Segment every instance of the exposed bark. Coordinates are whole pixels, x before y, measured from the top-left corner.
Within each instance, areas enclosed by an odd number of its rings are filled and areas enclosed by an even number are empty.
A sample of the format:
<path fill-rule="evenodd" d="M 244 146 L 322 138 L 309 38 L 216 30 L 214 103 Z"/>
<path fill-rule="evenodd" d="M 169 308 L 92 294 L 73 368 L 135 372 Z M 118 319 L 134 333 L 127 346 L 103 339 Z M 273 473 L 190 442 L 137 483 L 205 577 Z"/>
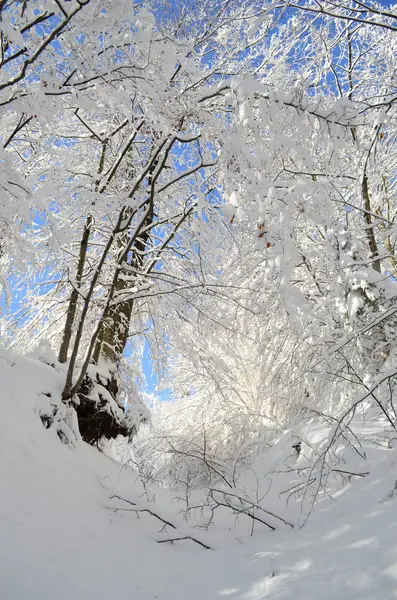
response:
<path fill-rule="evenodd" d="M 131 287 L 131 280 L 126 279 L 127 271 L 121 267 L 124 262 L 138 270 L 142 267 L 143 255 L 150 237 L 150 226 L 153 222 L 154 212 L 154 186 L 161 169 L 155 174 L 160 159 L 156 158 L 150 167 L 148 181 L 150 192 L 149 205 L 144 217 L 136 229 L 132 238 L 126 234 L 118 238 L 119 262 L 109 294 L 108 309 L 104 311 L 99 327 L 97 339 L 91 362 L 97 364 L 101 356 L 108 363 L 116 366 L 120 363 L 127 341 L 134 301 L 132 297 L 124 301 L 113 303 L 113 298 L 121 294 Z M 110 386 L 113 392 L 117 393 L 118 389 L 116 381 L 110 381 Z M 130 215 L 132 212 L 130 208 L 124 207 L 125 212 Z M 128 253 L 131 252 L 131 256 L 128 261 Z"/>
<path fill-rule="evenodd" d="M 78 324 L 74 343 L 68 369 L 65 385 L 62 396 L 64 401 L 69 400 L 77 390 L 73 383 L 73 377 L 75 365 L 82 337 L 85 322 L 92 298 L 98 279 L 115 238 L 121 226 L 123 218 L 123 211 L 121 211 L 115 227 L 112 232 L 104 249 L 101 257 L 92 277 L 89 288 L 85 296 L 82 310 Z M 80 387 L 84 378 L 86 373 L 86 368 L 83 376 L 80 377 L 79 386 Z M 88 356 L 91 358 L 92 349 L 89 349 Z"/>
<path fill-rule="evenodd" d="M 174 237 L 177 230 L 193 211 L 194 205 L 169 220 L 171 230 L 161 243 L 153 247 L 154 255 L 148 258 L 147 252 L 151 247 L 151 232 L 157 223 L 155 213 L 156 183 L 164 169 L 173 144 L 178 138 L 174 136 L 166 136 L 155 145 L 146 166 L 134 182 L 128 197 L 133 198 L 141 184 L 148 182 L 148 194 L 141 204 L 133 208 L 126 205 L 121 209 L 114 227 L 103 250 L 82 298 L 82 306 L 76 326 L 76 332 L 69 362 L 65 386 L 62 397 L 64 402 L 74 401 L 82 437 L 87 443 L 94 444 L 102 437 L 113 438 L 118 435 L 133 436 L 135 424 L 125 417 L 120 399 L 118 371 L 128 338 L 135 298 L 129 291 L 141 276 L 151 271 L 164 250 Z M 82 366 L 76 374 L 75 369 L 77 356 L 80 350 L 87 317 L 100 276 L 113 250 L 117 257 L 112 267 L 112 276 L 102 313 L 90 338 Z M 101 185 L 106 186 L 116 169 L 111 169 Z M 120 156 L 126 156 L 128 152 L 123 150 L 114 163 L 117 169 L 121 161 Z M 103 360 L 107 371 L 94 367 Z M 98 179 L 98 192 L 103 191 Z M 168 183 L 158 191 L 166 189 Z M 187 174 L 183 173 L 175 181 Z M 130 147 L 131 138 L 126 146 Z"/>
<path fill-rule="evenodd" d="M 349 28 L 347 32 L 348 50 L 348 80 L 349 90 L 347 96 L 350 101 L 352 100 L 353 92 L 354 88 L 353 81 L 353 59 L 352 38 L 352 34 Z M 350 129 L 351 131 L 352 137 L 355 143 L 357 140 L 356 127 L 352 126 Z"/>
<path fill-rule="evenodd" d="M 383 244 L 387 251 L 390 256 L 387 257 L 391 267 L 394 271 L 397 269 L 396 248 L 396 242 L 393 235 L 389 235 L 383 239 Z M 392 223 L 394 223 L 396 216 L 396 212 L 392 210 L 391 205 L 388 186 L 388 181 L 386 176 L 382 174 L 382 188 L 384 195 L 384 203 L 383 205 L 386 209 L 386 213 L 388 220 Z M 385 222 L 381 222 L 380 226 L 383 232 L 390 231 Z"/>
<path fill-rule="evenodd" d="M 78 289 L 81 285 L 88 245 L 92 222 L 92 217 L 88 216 L 84 229 L 82 239 L 80 243 L 80 247 L 78 263 L 75 281 L 71 294 L 63 333 L 61 347 L 60 347 L 58 359 L 60 363 L 67 363 L 68 352 L 72 336 L 73 325 L 75 318 L 79 295 Z"/>
<path fill-rule="evenodd" d="M 101 355 L 108 362 L 112 364 L 118 364 L 123 354 L 128 338 L 129 328 L 135 299 L 131 298 L 125 301 L 118 302 L 110 308 L 108 317 L 102 323 L 93 357 L 93 362 L 97 363 Z M 128 265 L 133 267 L 138 271 L 142 267 L 143 261 L 143 254 L 150 238 L 149 229 L 147 229 L 151 224 L 153 220 L 153 211 L 151 211 L 142 227 L 144 231 L 137 239 L 131 252 L 132 256 L 128 261 Z M 130 272 L 121 268 L 114 285 L 114 294 L 116 298 L 131 288 L 133 284 Z M 124 278 L 129 274 L 129 279 Z"/>
<path fill-rule="evenodd" d="M 75 281 L 73 287 L 70 298 L 69 303 L 58 359 L 60 363 L 67 363 L 68 352 L 72 336 L 73 327 L 78 303 L 79 293 L 79 289 L 82 282 L 86 258 L 89 238 L 93 221 L 92 216 L 88 215 L 80 244 L 79 256 Z M 98 170 L 98 174 L 94 189 L 98 189 L 100 178 L 104 168 L 107 145 L 107 140 L 102 141 L 102 147 Z"/>
<path fill-rule="evenodd" d="M 109 403 L 109 395 L 118 405 L 119 387 L 117 368 L 121 360 L 128 337 L 128 333 L 133 305 L 133 298 L 123 302 L 113 304 L 115 295 L 130 286 L 132 282 L 126 282 L 122 276 L 124 272 L 123 266 L 132 245 L 134 249 L 133 256 L 138 257 L 138 248 L 144 250 L 150 233 L 144 231 L 140 238 L 139 233 L 153 219 L 153 207 L 151 202 L 135 231 L 126 244 L 124 233 L 114 241 L 121 246 L 118 263 L 105 307 L 97 327 L 93 334 L 84 363 L 76 382 L 72 387 L 72 378 L 70 378 L 69 387 L 64 389 L 69 398 L 79 397 L 75 407 L 78 419 L 80 432 L 83 440 L 92 445 L 98 443 L 102 437 L 109 439 L 115 438 L 119 435 L 130 437 L 135 433 L 135 426 L 121 415 L 118 409 L 115 414 Z M 102 356 L 108 364 L 108 375 L 87 373 L 89 366 L 98 361 Z M 132 214 L 131 209 L 125 208 L 122 213 Z"/>
<path fill-rule="evenodd" d="M 80 389 L 78 396 L 78 403 L 74 404 L 77 415 L 80 435 L 85 442 L 91 445 L 95 445 L 103 438 L 110 439 L 114 439 L 119 435 L 126 437 L 130 437 L 136 433 L 135 426 L 126 419 L 120 418 L 120 414 L 116 414 L 109 408 L 109 404 L 107 396 L 107 386 L 101 395 L 101 384 L 97 381 L 93 382 L 88 376 L 84 381 Z M 92 392 L 95 384 L 97 396 L 95 402 L 92 398 Z"/>
<path fill-rule="evenodd" d="M 366 229 L 366 234 L 372 259 L 375 259 L 372 264 L 373 269 L 380 273 L 381 271 L 381 263 L 379 258 L 379 252 L 374 229 L 374 225 L 372 216 L 371 201 L 368 182 L 367 167 L 370 152 L 369 152 L 365 162 L 361 188 L 364 207 L 364 218 L 367 226 Z M 354 88 L 353 75 L 353 71 L 354 67 L 353 60 L 352 34 L 349 28 L 347 32 L 348 50 L 348 81 L 349 89 L 347 97 L 352 101 Z M 356 127 L 352 126 L 350 129 L 354 142 L 357 142 L 357 136 Z"/>
<path fill-rule="evenodd" d="M 369 191 L 368 180 L 366 169 L 364 171 L 362 183 L 362 193 L 364 205 L 365 210 L 364 217 L 367 224 L 366 233 L 371 254 L 371 258 L 373 258 L 372 268 L 380 273 L 381 271 L 381 264 L 379 256 L 379 252 L 374 230 L 374 225 L 371 214 L 371 203 Z"/>

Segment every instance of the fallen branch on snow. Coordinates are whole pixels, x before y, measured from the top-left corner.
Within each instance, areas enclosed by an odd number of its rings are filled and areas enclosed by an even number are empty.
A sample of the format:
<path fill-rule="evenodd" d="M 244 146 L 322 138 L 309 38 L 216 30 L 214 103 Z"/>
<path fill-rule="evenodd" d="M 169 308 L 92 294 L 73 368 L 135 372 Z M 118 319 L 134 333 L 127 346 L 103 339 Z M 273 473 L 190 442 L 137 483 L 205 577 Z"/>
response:
<path fill-rule="evenodd" d="M 178 527 L 168 520 L 164 518 L 146 506 L 139 507 L 136 502 L 134 502 L 117 495 L 112 495 L 110 499 L 116 498 L 136 508 L 129 508 L 111 507 L 114 512 L 124 511 L 125 512 L 133 512 L 137 514 L 142 513 L 147 513 L 157 519 L 164 524 L 164 527 L 170 527 L 174 530 L 178 531 Z M 157 543 L 171 543 L 182 540 L 190 540 L 206 549 L 213 550 L 213 548 L 198 539 L 189 533 L 187 534 L 183 533 L 177 537 L 156 539 Z"/>

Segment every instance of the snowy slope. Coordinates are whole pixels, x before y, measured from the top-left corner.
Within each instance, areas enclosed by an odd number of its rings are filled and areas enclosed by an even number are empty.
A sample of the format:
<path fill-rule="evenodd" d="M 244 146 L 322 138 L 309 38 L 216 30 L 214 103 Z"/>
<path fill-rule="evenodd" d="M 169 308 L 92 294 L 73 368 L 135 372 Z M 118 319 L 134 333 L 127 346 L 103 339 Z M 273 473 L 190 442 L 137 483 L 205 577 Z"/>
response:
<path fill-rule="evenodd" d="M 141 600 L 213 600 L 223 598 L 234 600 L 332 600 L 383 600 L 397 597 L 397 497 L 392 496 L 397 478 L 397 455 L 395 450 L 378 455 L 369 475 L 353 484 L 337 501 L 323 502 L 304 529 L 281 528 L 272 533 L 262 530 L 238 543 L 234 531 L 197 532 L 197 538 L 217 549 L 207 550 L 188 540 L 171 544 L 157 544 L 161 523 L 146 513 L 140 516 L 128 511 L 114 512 L 114 508 L 132 507 L 110 496 L 116 494 L 137 502 L 139 507 L 147 506 L 134 474 L 82 443 L 72 450 L 61 443 L 54 429 L 45 430 L 35 409 L 47 401 L 43 393 L 59 394 L 61 377 L 55 370 L 34 360 L 17 357 L 0 351 L 0 445 L 1 449 L 0 472 L 0 600 L 105 600 L 116 596 Z M 159 490 L 154 510 L 174 523 L 182 535 L 189 533 L 187 526 L 180 523 L 178 511 L 165 492 Z M 277 463 L 277 452 L 271 459 Z"/>

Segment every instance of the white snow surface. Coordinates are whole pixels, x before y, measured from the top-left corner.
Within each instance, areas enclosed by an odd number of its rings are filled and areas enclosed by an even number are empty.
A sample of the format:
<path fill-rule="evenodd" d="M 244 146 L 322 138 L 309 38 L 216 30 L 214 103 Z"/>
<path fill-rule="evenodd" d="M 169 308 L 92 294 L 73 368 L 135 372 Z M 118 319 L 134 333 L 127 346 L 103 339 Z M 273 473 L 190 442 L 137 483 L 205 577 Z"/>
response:
<path fill-rule="evenodd" d="M 208 531 L 197 531 L 180 521 L 180 509 L 169 491 L 157 490 L 155 503 L 148 503 L 133 471 L 121 466 L 82 442 L 72 449 L 60 442 L 55 430 L 44 428 L 36 410 L 49 400 L 43 393 L 60 394 L 61 374 L 34 359 L 18 357 L 0 350 L 0 445 L 1 449 L 0 472 L 0 600 L 106 600 L 118 597 L 139 600 L 212 600 L 225 598 L 232 600 L 385 600 L 397 597 L 397 496 L 393 494 L 397 478 L 397 450 L 374 452 L 369 475 L 356 481 L 334 500 L 323 501 L 304 528 L 279 528 L 274 532 L 258 529 L 252 537 L 238 528 L 225 530 L 222 522 Z M 139 508 L 150 508 L 175 524 L 178 530 L 161 531 L 161 523 L 150 515 L 114 510 L 133 507 L 112 497 L 114 493 L 136 503 Z M 264 472 L 284 463 L 285 444 L 279 443 L 261 461 Z M 206 550 L 189 540 L 158 544 L 168 535 L 193 535 L 216 549 Z M 280 514 L 284 514 L 280 498 Z"/>

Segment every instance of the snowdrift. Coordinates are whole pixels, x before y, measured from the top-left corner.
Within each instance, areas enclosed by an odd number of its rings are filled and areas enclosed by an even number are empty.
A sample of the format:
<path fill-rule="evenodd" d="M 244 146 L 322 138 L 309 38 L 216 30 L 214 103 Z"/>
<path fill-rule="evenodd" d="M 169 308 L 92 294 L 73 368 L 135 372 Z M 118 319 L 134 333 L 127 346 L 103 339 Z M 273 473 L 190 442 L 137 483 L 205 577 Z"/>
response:
<path fill-rule="evenodd" d="M 384 600 L 397 597 L 397 458 L 396 449 L 367 452 L 367 475 L 352 480 L 350 484 L 318 504 L 304 528 L 296 526 L 300 504 L 291 499 L 290 508 L 285 509 L 285 500 L 280 494 L 286 455 L 291 453 L 291 433 L 286 434 L 265 456 L 261 457 L 239 485 L 254 489 L 253 473 L 264 482 L 272 471 L 273 488 L 268 498 L 272 508 L 294 520 L 295 527 L 281 526 L 272 531 L 257 527 L 252 538 L 246 522 L 233 527 L 236 516 L 224 511 L 208 531 L 195 529 L 192 523 L 183 523 L 180 515 L 181 507 L 169 491 L 155 490 L 146 495 L 133 470 L 123 467 L 82 442 L 74 448 L 61 443 L 56 425 L 45 429 L 40 416 L 60 394 L 62 378 L 56 370 L 33 359 L 18 357 L 2 350 L 0 354 L 0 441 L 1 449 L 0 472 L 0 598 L 6 600 L 103 600 L 116 596 L 148 600 L 212 600 L 223 598 L 234 600 L 319 600 L 343 599 Z M 327 435 L 318 428 L 312 436 L 323 439 Z M 195 537 L 170 544 L 167 539 Z"/>

